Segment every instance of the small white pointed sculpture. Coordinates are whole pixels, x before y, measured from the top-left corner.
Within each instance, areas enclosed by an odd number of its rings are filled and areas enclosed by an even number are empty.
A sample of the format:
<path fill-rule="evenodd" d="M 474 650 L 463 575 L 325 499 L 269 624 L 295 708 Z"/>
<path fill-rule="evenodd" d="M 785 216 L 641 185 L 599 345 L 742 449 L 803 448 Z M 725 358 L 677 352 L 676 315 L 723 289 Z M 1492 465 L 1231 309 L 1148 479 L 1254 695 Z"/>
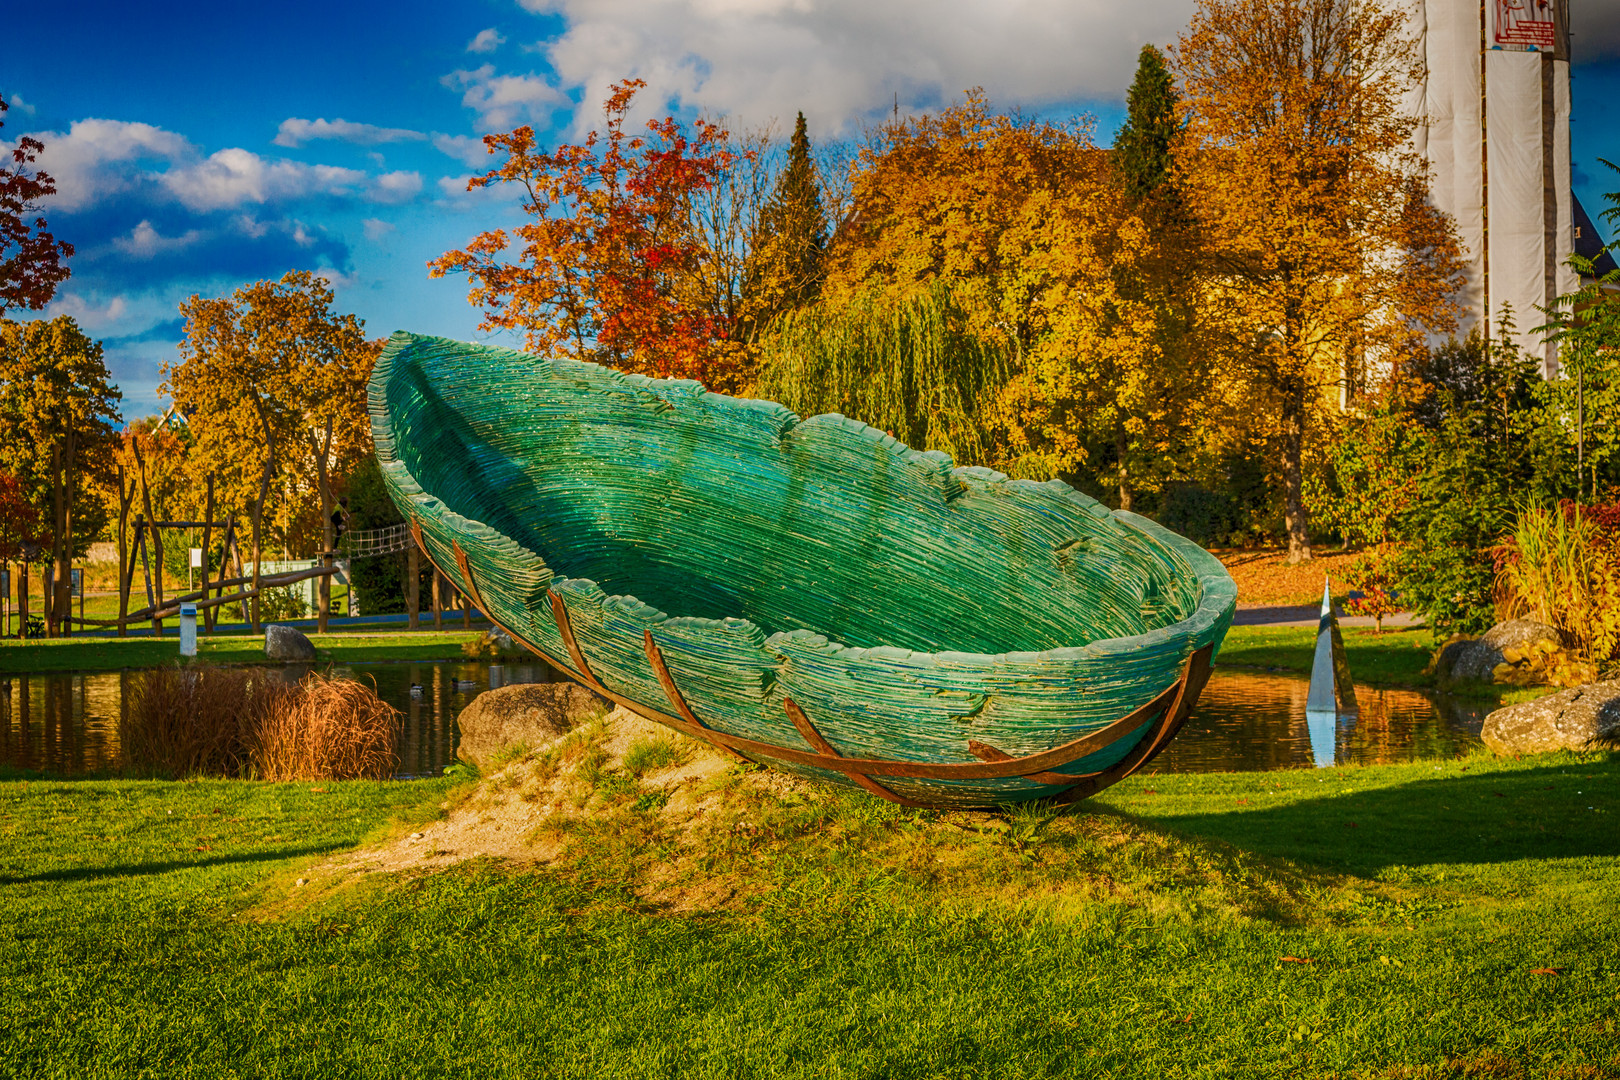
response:
<path fill-rule="evenodd" d="M 1358 711 L 1340 630 L 1331 605 L 1330 583 L 1326 578 L 1306 709 L 1306 718 L 1314 758 L 1318 768 L 1335 764 L 1337 727 L 1340 717 L 1354 717 Z"/>

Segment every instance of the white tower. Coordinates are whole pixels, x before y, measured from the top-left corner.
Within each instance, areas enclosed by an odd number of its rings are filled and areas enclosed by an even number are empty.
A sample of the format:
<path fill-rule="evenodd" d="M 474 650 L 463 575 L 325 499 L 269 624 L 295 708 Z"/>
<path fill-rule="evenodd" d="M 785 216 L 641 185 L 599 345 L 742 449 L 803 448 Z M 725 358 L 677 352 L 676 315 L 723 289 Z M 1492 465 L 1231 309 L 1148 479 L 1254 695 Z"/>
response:
<path fill-rule="evenodd" d="M 1511 305 L 1521 347 L 1542 359 L 1543 372 L 1549 376 L 1557 370 L 1555 349 L 1528 332 L 1546 320 L 1538 309 L 1578 285 L 1575 273 L 1565 265 L 1573 240 L 1569 126 L 1569 0 L 1410 0 L 1427 68 L 1414 109 L 1423 119 L 1414 135 L 1417 150 L 1432 164 L 1434 204 L 1454 216 L 1468 263 L 1468 279 L 1462 293 L 1462 331 L 1481 325 L 1489 335 L 1504 307 Z"/>

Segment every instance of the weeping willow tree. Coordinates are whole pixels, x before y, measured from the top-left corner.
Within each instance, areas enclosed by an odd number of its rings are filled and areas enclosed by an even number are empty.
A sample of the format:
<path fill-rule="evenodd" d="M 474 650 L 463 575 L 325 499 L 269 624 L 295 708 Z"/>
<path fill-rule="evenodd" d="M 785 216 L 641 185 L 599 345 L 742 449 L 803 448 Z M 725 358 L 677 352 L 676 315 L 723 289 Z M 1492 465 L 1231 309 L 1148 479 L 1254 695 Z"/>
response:
<path fill-rule="evenodd" d="M 763 339 L 759 395 L 783 403 L 802 416 L 836 412 L 883 429 L 911 447 L 949 452 L 958 465 L 993 465 L 1005 456 L 994 418 L 994 403 L 1011 372 L 1010 358 L 1002 344 L 982 340 L 963 329 L 963 316 L 944 286 L 938 284 L 902 299 L 870 294 L 836 306 L 823 302 L 782 315 Z"/>

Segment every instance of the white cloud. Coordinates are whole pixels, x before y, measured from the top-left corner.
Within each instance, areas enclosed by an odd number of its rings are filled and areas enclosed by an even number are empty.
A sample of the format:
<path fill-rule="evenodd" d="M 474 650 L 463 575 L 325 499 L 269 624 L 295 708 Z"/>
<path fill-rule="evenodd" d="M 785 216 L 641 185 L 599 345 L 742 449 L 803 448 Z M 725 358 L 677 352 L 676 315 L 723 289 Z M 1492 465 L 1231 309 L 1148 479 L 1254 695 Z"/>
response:
<path fill-rule="evenodd" d="M 443 153 L 469 167 L 476 167 L 487 164 L 491 156 L 480 137 L 468 136 L 457 136 L 435 133 L 432 138 L 433 145 Z"/>
<path fill-rule="evenodd" d="M 815 130 L 828 135 L 889 109 L 897 92 L 902 108 L 930 108 L 980 84 L 997 104 L 1034 106 L 1097 98 L 1122 99 L 1133 75 L 1141 44 L 1169 44 L 1186 24 L 1195 0 L 1141 0 L 1124 6 L 1113 0 L 738 0 L 519 0 L 529 12 L 563 16 L 567 29 L 542 47 L 562 87 L 582 89 L 589 108 L 581 111 L 585 127 L 597 121 L 595 109 L 616 81 L 632 74 L 648 80 L 647 109 L 671 100 L 753 124 L 789 120 L 802 109 Z"/>
<path fill-rule="evenodd" d="M 248 203 L 262 203 L 317 194 L 342 195 L 354 194 L 366 183 L 367 175 L 362 171 L 326 165 L 312 165 L 284 160 L 269 160 L 242 148 L 229 148 L 215 153 L 204 160 L 184 166 L 171 168 L 162 174 L 161 183 L 187 208 L 198 211 L 224 209 Z"/>
<path fill-rule="evenodd" d="M 68 292 L 60 295 L 50 304 L 45 313 L 46 317 L 52 318 L 62 315 L 73 317 L 92 336 L 108 336 L 107 331 L 116 325 L 128 311 L 128 304 L 123 296 L 116 296 L 104 304 L 99 304 L 75 292 Z"/>
<path fill-rule="evenodd" d="M 378 176 L 371 183 L 367 196 L 369 201 L 388 204 L 394 204 L 408 201 L 416 196 L 422 189 L 422 179 L 419 173 L 412 171 L 395 171 Z"/>
<path fill-rule="evenodd" d="M 454 199 L 478 194 L 479 189 L 468 190 L 468 182 L 474 174 L 466 174 L 459 176 L 438 178 L 437 184 L 442 195 Z"/>
<path fill-rule="evenodd" d="M 458 70 L 442 78 L 443 84 L 452 88 L 464 90 L 462 105 L 478 111 L 483 127 L 494 130 L 512 128 L 525 121 L 544 124 L 555 110 L 569 106 L 569 99 L 555 87 L 535 75 L 497 75 L 492 64 L 486 64 L 474 70 Z"/>
<path fill-rule="evenodd" d="M 397 228 L 391 223 L 375 218 L 365 218 L 362 222 L 364 236 L 368 241 L 376 242 L 381 240 L 391 233 Z"/>
<path fill-rule="evenodd" d="M 75 121 L 67 133 L 45 132 L 34 135 L 45 145 L 37 163 L 52 176 L 58 189 L 47 208 L 71 212 L 139 184 L 143 176 L 142 163 L 183 161 L 194 156 L 197 150 L 183 137 L 148 124 L 95 119 Z M 0 149 L 11 149 L 0 142 Z"/>
<path fill-rule="evenodd" d="M 498 33 L 496 29 L 492 27 L 481 31 L 467 44 L 466 51 L 474 53 L 489 53 L 494 51 L 506 42 L 506 37 Z"/>
<path fill-rule="evenodd" d="M 30 103 L 26 102 L 20 94 L 14 94 L 5 102 L 10 108 L 23 115 L 34 115 L 37 111 L 36 107 Z"/>
<path fill-rule="evenodd" d="M 405 141 L 423 140 L 427 138 L 426 134 L 408 129 L 390 128 L 338 119 L 331 121 L 323 119 L 309 120 L 298 118 L 288 118 L 282 122 L 273 141 L 276 146 L 296 147 L 313 140 L 333 139 L 366 146 Z"/>
<path fill-rule="evenodd" d="M 204 233 L 197 229 L 191 229 L 177 237 L 164 237 L 146 220 L 142 220 L 132 231 L 129 237 L 116 237 L 112 242 L 113 247 L 135 259 L 150 260 L 158 255 L 180 250 L 193 245 L 204 237 Z"/>
<path fill-rule="evenodd" d="M 98 119 L 75 120 L 68 132 L 43 132 L 36 135 L 45 145 L 37 164 L 54 178 L 58 191 L 46 208 L 72 213 L 118 193 L 142 189 L 163 200 L 175 200 L 192 211 L 204 212 L 318 196 L 355 197 L 382 203 L 399 203 L 415 197 L 423 187 L 420 175 L 409 170 L 373 175 L 354 169 L 265 157 L 235 146 L 202 157 L 200 149 L 182 136 L 148 124 Z M 12 148 L 0 141 L 0 154 Z"/>

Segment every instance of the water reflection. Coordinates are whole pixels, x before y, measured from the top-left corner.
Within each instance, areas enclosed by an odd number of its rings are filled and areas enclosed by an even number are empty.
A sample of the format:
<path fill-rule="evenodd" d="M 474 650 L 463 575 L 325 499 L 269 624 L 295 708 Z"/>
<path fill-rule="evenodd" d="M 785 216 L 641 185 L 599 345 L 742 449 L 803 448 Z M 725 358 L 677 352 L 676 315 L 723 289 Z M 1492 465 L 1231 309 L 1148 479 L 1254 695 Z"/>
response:
<path fill-rule="evenodd" d="M 1181 733 L 1150 767 L 1159 772 L 1251 771 L 1308 767 L 1316 763 L 1361 764 L 1455 756 L 1476 747 L 1485 709 L 1469 702 L 1407 690 L 1357 689 L 1360 714 L 1319 725 L 1314 737 L 1305 713 L 1309 679 L 1299 676 L 1218 668 Z M 0 764 L 63 774 L 108 773 L 119 768 L 118 716 L 136 672 L 0 677 Z M 456 738 L 453 719 L 479 692 L 502 685 L 555 681 L 558 676 L 546 665 L 438 662 L 357 664 L 334 667 L 334 674 L 373 682 L 379 695 L 405 714 L 400 771 L 401 776 L 434 776 L 455 758 Z M 279 671 L 282 678 L 297 680 L 310 668 L 293 665 Z"/>

